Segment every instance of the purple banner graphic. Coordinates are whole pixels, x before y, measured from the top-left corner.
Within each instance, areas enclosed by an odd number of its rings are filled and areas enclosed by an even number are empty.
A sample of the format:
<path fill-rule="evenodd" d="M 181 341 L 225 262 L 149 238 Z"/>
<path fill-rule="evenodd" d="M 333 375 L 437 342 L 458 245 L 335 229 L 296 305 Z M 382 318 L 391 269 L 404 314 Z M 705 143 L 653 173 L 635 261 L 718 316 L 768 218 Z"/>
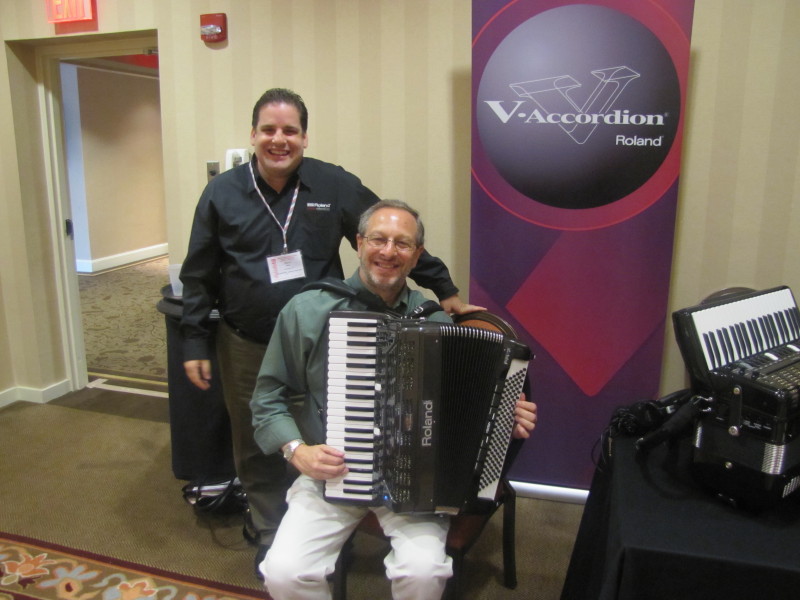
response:
<path fill-rule="evenodd" d="M 531 394 L 540 407 L 540 425 L 511 470 L 513 480 L 587 490 L 594 469 L 592 450 L 617 407 L 658 396 L 672 256 L 691 29 L 694 0 L 611 0 L 576 3 L 553 0 L 473 0 L 471 302 L 487 307 L 510 322 L 537 355 L 531 367 Z"/>

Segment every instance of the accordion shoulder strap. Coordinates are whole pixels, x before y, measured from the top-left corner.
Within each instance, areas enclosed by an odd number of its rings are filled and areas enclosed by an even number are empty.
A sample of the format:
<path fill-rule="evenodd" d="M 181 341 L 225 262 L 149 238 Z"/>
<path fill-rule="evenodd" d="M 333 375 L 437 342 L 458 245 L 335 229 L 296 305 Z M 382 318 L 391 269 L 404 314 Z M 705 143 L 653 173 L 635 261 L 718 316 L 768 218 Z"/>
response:
<path fill-rule="evenodd" d="M 420 318 L 425 317 L 435 312 L 443 311 L 441 305 L 434 301 L 430 300 L 426 300 L 424 303 L 417 307 L 411 312 L 409 316 L 415 318 Z"/>
<path fill-rule="evenodd" d="M 361 302 L 369 309 L 388 314 L 395 317 L 402 317 L 403 315 L 387 306 L 381 298 L 365 290 L 357 290 L 351 287 L 342 280 L 331 277 L 327 277 L 314 282 L 310 282 L 303 287 L 302 291 L 316 289 L 320 289 L 335 293 L 345 297 L 356 299 Z M 409 316 L 415 318 L 421 318 L 438 311 L 442 310 L 440 305 L 433 301 L 429 300 L 415 308 Z"/>

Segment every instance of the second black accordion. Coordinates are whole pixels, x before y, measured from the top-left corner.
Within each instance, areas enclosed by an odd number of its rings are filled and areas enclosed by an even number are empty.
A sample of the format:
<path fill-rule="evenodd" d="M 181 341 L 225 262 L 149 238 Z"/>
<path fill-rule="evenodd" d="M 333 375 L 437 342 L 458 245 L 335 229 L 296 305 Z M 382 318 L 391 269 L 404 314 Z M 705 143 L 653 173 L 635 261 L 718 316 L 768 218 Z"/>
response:
<path fill-rule="evenodd" d="M 344 451 L 349 474 L 325 482 L 325 497 L 328 501 L 373 506 L 384 505 L 399 513 L 433 513 L 456 514 L 475 498 L 494 499 L 514 424 L 514 406 L 522 390 L 531 356 L 530 348 L 505 334 L 485 329 L 413 319 L 395 318 L 379 313 L 355 311 L 335 311 L 330 314 L 325 409 L 326 444 Z"/>
<path fill-rule="evenodd" d="M 710 401 L 695 425 L 693 468 L 702 484 L 714 488 L 718 495 L 738 504 L 758 508 L 798 493 L 800 489 L 800 311 L 790 288 L 780 286 L 764 290 L 742 291 L 673 312 L 673 321 L 677 341 L 692 381 L 692 391 Z"/>

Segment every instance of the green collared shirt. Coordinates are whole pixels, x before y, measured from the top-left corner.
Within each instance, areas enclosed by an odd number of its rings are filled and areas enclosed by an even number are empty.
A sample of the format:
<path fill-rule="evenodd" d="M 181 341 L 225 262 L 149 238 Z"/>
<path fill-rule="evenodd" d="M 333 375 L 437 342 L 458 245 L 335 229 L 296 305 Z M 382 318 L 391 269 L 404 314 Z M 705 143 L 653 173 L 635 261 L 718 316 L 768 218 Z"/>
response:
<path fill-rule="evenodd" d="M 310 290 L 294 297 L 280 313 L 260 370 L 251 404 L 256 441 L 266 454 L 277 452 L 287 442 L 300 438 L 310 445 L 325 443 L 323 418 L 328 314 L 334 310 L 367 310 L 359 301 L 321 290 Z M 391 308 L 407 315 L 427 300 L 420 292 L 406 287 L 401 293 L 397 303 Z M 356 290 L 365 289 L 357 272 L 345 282 Z M 451 322 L 450 318 L 443 310 L 427 316 L 430 321 Z M 290 407 L 298 398 L 302 400 L 297 420 L 290 411 Z"/>

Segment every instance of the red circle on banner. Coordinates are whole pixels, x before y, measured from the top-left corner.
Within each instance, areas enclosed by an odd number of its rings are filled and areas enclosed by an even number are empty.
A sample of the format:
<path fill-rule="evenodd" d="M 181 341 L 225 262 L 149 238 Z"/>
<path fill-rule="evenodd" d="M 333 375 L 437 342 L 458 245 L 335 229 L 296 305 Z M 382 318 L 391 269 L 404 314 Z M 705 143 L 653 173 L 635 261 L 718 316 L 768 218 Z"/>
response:
<path fill-rule="evenodd" d="M 478 128 L 476 114 L 477 84 L 482 78 L 488 61 L 494 51 L 519 24 L 547 10 L 571 5 L 553 0 L 534 2 L 513 0 L 496 12 L 477 33 L 473 41 L 473 179 L 493 201 L 518 218 L 547 228 L 576 231 L 603 228 L 625 221 L 640 213 L 659 200 L 675 181 L 679 173 L 687 73 L 678 67 L 688 64 L 687 55 L 689 46 L 686 34 L 669 14 L 652 0 L 644 0 L 634 3 L 618 0 L 580 3 L 612 9 L 636 20 L 648 29 L 660 42 L 669 56 L 677 75 L 680 99 L 680 113 L 674 140 L 662 163 L 649 178 L 631 193 L 606 205 L 587 208 L 563 208 L 542 203 L 522 193 L 506 181 L 493 165 L 485 149 L 478 139 Z"/>

